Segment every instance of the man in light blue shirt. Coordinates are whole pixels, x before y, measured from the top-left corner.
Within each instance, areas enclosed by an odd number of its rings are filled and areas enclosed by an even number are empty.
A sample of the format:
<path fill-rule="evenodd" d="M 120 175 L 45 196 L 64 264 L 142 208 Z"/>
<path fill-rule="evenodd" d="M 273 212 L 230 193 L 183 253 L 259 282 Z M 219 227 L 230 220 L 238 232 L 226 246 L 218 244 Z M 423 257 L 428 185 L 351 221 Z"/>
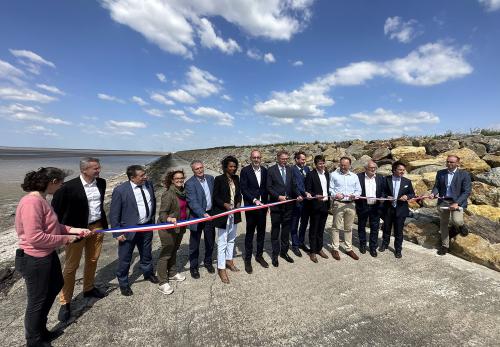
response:
<path fill-rule="evenodd" d="M 344 231 L 345 253 L 355 260 L 359 259 L 352 249 L 352 229 L 356 212 L 354 202 L 355 197 L 359 196 L 362 192 L 358 176 L 354 173 L 350 171 L 351 163 L 351 159 L 347 157 L 341 157 L 339 168 L 334 171 L 330 176 L 330 194 L 335 200 L 333 204 L 332 244 L 332 255 L 335 260 L 340 260 L 339 245 L 340 247 L 340 230 Z"/>

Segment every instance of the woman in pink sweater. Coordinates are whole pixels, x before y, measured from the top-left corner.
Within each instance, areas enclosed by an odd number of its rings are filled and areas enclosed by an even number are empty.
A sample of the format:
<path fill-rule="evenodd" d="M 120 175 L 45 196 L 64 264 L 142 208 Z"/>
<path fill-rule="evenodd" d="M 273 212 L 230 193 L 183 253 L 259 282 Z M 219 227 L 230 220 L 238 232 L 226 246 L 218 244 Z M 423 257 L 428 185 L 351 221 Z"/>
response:
<path fill-rule="evenodd" d="M 60 262 L 55 250 L 59 247 L 75 241 L 90 234 L 89 229 L 73 228 L 60 224 L 56 215 L 46 198 L 47 194 L 53 194 L 62 186 L 66 174 L 58 168 L 48 167 L 27 173 L 21 186 L 28 194 L 21 199 L 16 211 L 15 226 L 19 241 L 19 248 L 16 252 L 15 266 L 17 271 L 25 278 L 27 293 L 27 306 L 25 316 L 25 330 L 27 346 L 50 346 L 49 341 L 60 334 L 58 332 L 49 332 L 46 326 L 48 314 L 56 296 L 63 286 L 63 280 Z"/>

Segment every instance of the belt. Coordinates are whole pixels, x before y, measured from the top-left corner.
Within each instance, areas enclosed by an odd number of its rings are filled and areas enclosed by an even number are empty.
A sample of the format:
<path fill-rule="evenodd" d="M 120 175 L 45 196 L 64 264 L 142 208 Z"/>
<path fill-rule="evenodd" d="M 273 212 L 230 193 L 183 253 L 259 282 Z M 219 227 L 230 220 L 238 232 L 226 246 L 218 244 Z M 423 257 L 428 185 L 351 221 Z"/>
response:
<path fill-rule="evenodd" d="M 88 224 L 88 226 L 92 226 L 94 225 L 102 222 L 102 218 L 100 219 L 99 219 L 95 221 Z"/>
<path fill-rule="evenodd" d="M 343 201 L 339 200 L 337 201 L 344 204 L 349 204 L 354 202 L 352 201 Z"/>

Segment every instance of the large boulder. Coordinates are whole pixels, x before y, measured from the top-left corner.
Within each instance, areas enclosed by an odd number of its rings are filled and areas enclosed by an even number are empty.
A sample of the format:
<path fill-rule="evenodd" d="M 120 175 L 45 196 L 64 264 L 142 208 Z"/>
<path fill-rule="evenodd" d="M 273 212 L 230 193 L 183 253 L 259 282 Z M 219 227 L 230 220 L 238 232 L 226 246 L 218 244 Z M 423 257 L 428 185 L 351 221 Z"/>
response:
<path fill-rule="evenodd" d="M 365 170 L 365 166 L 371 159 L 371 157 L 367 155 L 363 155 L 363 156 L 353 162 L 352 161 L 351 170 L 356 173 L 364 172 Z"/>
<path fill-rule="evenodd" d="M 353 143 L 346 149 L 346 153 L 356 158 L 356 159 L 360 159 L 363 156 L 368 154 L 372 151 L 368 149 L 365 149 L 366 142 L 357 140 L 358 141 L 353 141 Z"/>
<path fill-rule="evenodd" d="M 413 140 L 408 138 L 400 138 L 398 139 L 394 139 L 390 141 L 391 145 L 392 148 L 404 146 L 413 146 Z"/>
<path fill-rule="evenodd" d="M 464 214 L 464 222 L 468 227 L 469 231 L 480 236 L 485 239 L 489 242 L 494 244 L 496 243 L 500 243 L 500 233 L 498 232 L 500 229 L 500 223 L 492 221 L 487 218 L 480 216 L 476 215 Z"/>
<path fill-rule="evenodd" d="M 490 168 L 488 164 L 478 156 L 475 152 L 470 149 L 466 148 L 461 148 L 461 149 L 445 152 L 440 155 L 436 158 L 445 161 L 448 155 L 456 155 L 460 157 L 460 163 L 461 161 L 460 167 L 472 173 L 479 173 L 488 171 Z"/>
<path fill-rule="evenodd" d="M 391 152 L 389 148 L 385 146 L 384 147 L 380 147 L 374 150 L 371 156 L 374 161 L 378 161 L 382 159 L 387 158 L 390 156 Z"/>
<path fill-rule="evenodd" d="M 494 187 L 478 181 L 474 181 L 472 184 L 472 191 L 470 197 L 470 199 L 474 205 L 490 205 L 496 207 L 500 207 L 500 188 Z"/>
<path fill-rule="evenodd" d="M 494 222 L 500 222 L 500 207 L 496 207 L 488 205 L 476 205 L 472 204 L 467 206 L 467 209 L 468 213 L 473 213 L 471 214 L 482 216 L 487 218 Z"/>
<path fill-rule="evenodd" d="M 436 172 L 442 169 L 445 169 L 444 163 L 443 165 L 430 165 L 417 168 L 418 169 L 411 170 L 410 174 L 423 174 L 431 172 L 435 173 Z"/>
<path fill-rule="evenodd" d="M 473 176 L 475 180 L 488 184 L 493 186 L 500 187 L 500 167 L 496 167 L 487 172 L 475 174 Z"/>
<path fill-rule="evenodd" d="M 472 262 L 486 266 L 497 271 L 500 271 L 500 243 L 492 244 L 478 235 L 470 233 L 467 237 L 457 236 L 450 244 L 450 249 L 451 253 Z"/>
<path fill-rule="evenodd" d="M 322 153 L 327 161 L 338 162 L 339 162 L 340 158 L 344 156 L 346 156 L 346 152 L 344 148 L 336 147 L 329 147 Z"/>
<path fill-rule="evenodd" d="M 392 149 L 391 151 L 391 155 L 394 160 L 402 161 L 407 164 L 409 162 L 428 158 L 427 157 L 425 147 L 404 146 L 400 146 Z"/>
<path fill-rule="evenodd" d="M 481 158 L 488 163 L 492 168 L 500 167 L 500 155 L 488 154 L 487 154 Z"/>
<path fill-rule="evenodd" d="M 423 246 L 429 248 L 435 248 L 439 247 L 440 243 L 440 239 L 439 226 L 434 223 L 430 219 L 426 218 L 420 218 L 418 219 L 411 219 L 405 226 L 403 230 L 405 239 Z"/>
<path fill-rule="evenodd" d="M 428 189 L 426 184 L 425 184 L 421 175 L 405 174 L 404 176 L 412 181 L 412 185 L 416 195 L 423 195 L 427 193 Z"/>
<path fill-rule="evenodd" d="M 437 172 L 429 172 L 422 174 L 422 179 L 428 189 L 432 189 L 434 186 L 436 176 Z"/>
<path fill-rule="evenodd" d="M 442 159 L 434 158 L 428 158 L 430 159 L 426 159 L 416 160 L 408 162 L 407 169 L 408 171 L 412 171 L 419 168 L 424 167 L 431 166 L 429 165 L 436 166 L 443 166 L 444 164 L 443 160 Z"/>
<path fill-rule="evenodd" d="M 434 155 L 434 156 L 447 151 L 458 149 L 460 146 L 459 142 L 456 140 L 444 139 L 440 139 L 442 140 L 435 140 L 431 141 L 425 145 L 428 154 Z"/>
<path fill-rule="evenodd" d="M 392 172 L 392 165 L 390 164 L 386 164 L 379 166 L 377 170 L 377 174 L 384 176 L 387 176 L 391 174 Z"/>

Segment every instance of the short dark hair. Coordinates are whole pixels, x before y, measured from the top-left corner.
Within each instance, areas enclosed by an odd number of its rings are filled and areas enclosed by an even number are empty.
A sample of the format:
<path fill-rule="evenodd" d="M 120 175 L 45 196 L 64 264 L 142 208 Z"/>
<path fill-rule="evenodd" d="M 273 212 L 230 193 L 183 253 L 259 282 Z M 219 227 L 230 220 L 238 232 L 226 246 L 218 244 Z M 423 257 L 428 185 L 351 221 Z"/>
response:
<path fill-rule="evenodd" d="M 181 173 L 185 178 L 185 174 L 183 170 L 182 169 L 180 170 L 173 170 L 166 173 L 164 181 L 163 183 L 167 190 L 169 189 L 172 184 L 174 176 L 179 173 Z"/>
<path fill-rule="evenodd" d="M 320 154 L 321 155 L 316 155 L 314 158 L 314 164 L 317 165 L 317 163 L 321 161 L 325 162 L 326 161 L 324 156 Z"/>
<path fill-rule="evenodd" d="M 137 171 L 146 171 L 144 167 L 140 165 L 131 165 L 127 167 L 126 172 L 127 176 L 129 180 L 137 175 Z"/>
<path fill-rule="evenodd" d="M 350 165 L 351 163 L 351 158 L 344 156 L 340 158 L 339 163 L 343 160 L 348 160 Z"/>
<path fill-rule="evenodd" d="M 289 152 L 283 149 L 281 150 L 279 150 L 276 155 L 278 157 L 279 157 L 284 154 L 288 156 L 289 156 Z"/>
<path fill-rule="evenodd" d="M 222 163 L 221 161 L 223 171 L 226 172 L 227 169 L 229 164 L 229 163 L 233 162 L 234 164 L 235 162 L 237 169 L 239 164 L 237 158 L 231 155 L 229 155 L 224 158 L 223 157 Z"/>
<path fill-rule="evenodd" d="M 305 155 L 307 154 L 303 151 L 299 151 L 294 154 L 294 159 L 297 160 L 300 156 L 301 155 L 307 156 Z"/>
<path fill-rule="evenodd" d="M 21 185 L 22 189 L 27 192 L 37 191 L 41 192 L 45 192 L 50 182 L 57 181 L 64 181 L 64 178 L 69 175 L 67 172 L 61 169 L 53 167 L 41 167 L 36 171 L 32 171 L 28 172 L 25 176 L 24 181 Z"/>
<path fill-rule="evenodd" d="M 395 172 L 398 166 L 404 166 L 402 167 L 406 168 L 406 166 L 403 162 L 399 161 L 397 161 L 392 164 L 392 172 Z"/>

